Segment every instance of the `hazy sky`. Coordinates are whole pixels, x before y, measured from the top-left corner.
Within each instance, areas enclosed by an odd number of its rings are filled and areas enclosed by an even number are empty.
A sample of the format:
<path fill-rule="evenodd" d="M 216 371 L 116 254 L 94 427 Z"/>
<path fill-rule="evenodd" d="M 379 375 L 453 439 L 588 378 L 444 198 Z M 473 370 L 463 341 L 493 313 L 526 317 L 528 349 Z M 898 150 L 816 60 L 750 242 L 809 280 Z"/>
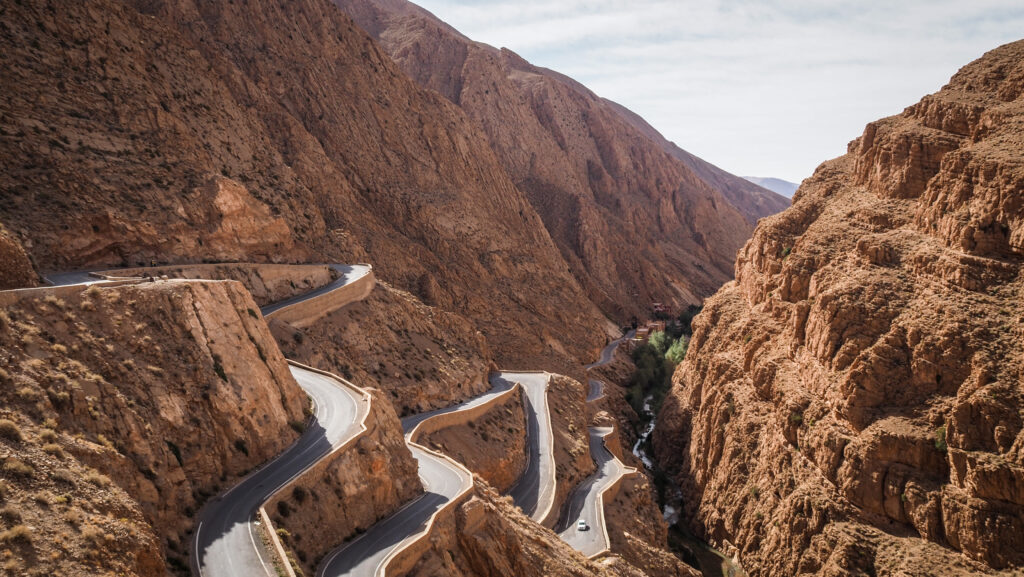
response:
<path fill-rule="evenodd" d="M 413 0 L 473 39 L 515 51 L 537 65 L 552 68 L 582 82 L 600 95 L 628 106 L 679 146 L 735 174 L 777 177 L 798 182 L 824 160 L 841 155 L 869 121 L 897 113 L 942 86 L 962 66 L 1001 44 L 1024 37 L 1024 2 L 1018 0 L 892 0 L 839 3 L 807 0 L 676 0 Z"/>

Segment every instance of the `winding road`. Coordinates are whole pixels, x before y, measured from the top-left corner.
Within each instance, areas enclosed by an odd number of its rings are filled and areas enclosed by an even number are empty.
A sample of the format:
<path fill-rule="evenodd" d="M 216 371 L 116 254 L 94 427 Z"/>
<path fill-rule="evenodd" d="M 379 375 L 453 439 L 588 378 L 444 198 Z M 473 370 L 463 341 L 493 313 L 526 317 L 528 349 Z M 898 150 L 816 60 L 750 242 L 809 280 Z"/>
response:
<path fill-rule="evenodd" d="M 527 469 L 508 493 L 516 504 L 537 523 L 550 527 L 558 520 L 554 510 L 556 483 L 552 427 L 547 395 L 550 374 L 543 372 L 501 372 L 491 376 L 492 389 L 461 404 L 404 418 L 402 422 L 408 445 L 419 466 L 419 473 L 425 493 L 327 556 L 317 569 L 317 577 L 335 577 L 381 575 L 389 560 L 411 542 L 422 537 L 432 516 L 472 486 L 472 478 L 468 471 L 450 459 L 411 442 L 408 434 L 420 423 L 435 416 L 482 405 L 520 382 L 527 416 L 529 453 Z M 293 365 L 289 368 L 299 385 L 313 399 L 314 418 L 301 437 L 288 449 L 243 479 L 231 489 L 207 503 L 199 515 L 190 560 L 194 573 L 200 577 L 277 576 L 271 554 L 264 545 L 258 525 L 259 509 L 272 495 L 363 430 L 362 422 L 369 410 L 369 398 L 361 390 L 336 378 Z M 627 470 L 604 446 L 603 439 L 612 429 L 590 428 L 590 446 L 599 470 L 575 490 L 567 506 L 569 528 L 559 536 L 586 555 L 608 549 L 600 494 Z M 337 279 L 321 288 L 260 308 L 266 318 L 294 304 L 319 297 L 357 281 L 371 271 L 369 265 L 327 265 L 340 274 Z M 56 285 L 85 284 L 104 282 L 86 271 L 49 274 L 49 280 Z M 632 331 L 603 348 L 600 360 L 586 369 L 610 363 L 618 344 L 632 336 Z M 587 402 L 603 397 L 604 382 L 592 378 Z M 594 530 L 579 533 L 574 526 L 577 518 L 592 519 Z"/>
<path fill-rule="evenodd" d="M 622 476 L 631 470 L 620 462 L 605 446 L 604 439 L 615 430 L 611 427 L 590 427 L 589 432 L 589 442 L 591 454 L 597 466 L 597 471 L 574 490 L 569 502 L 565 519 L 556 530 L 565 542 L 588 557 L 592 557 L 608 550 L 610 546 L 604 516 L 602 493 Z M 588 522 L 589 530 L 579 531 L 576 526 L 579 519 Z"/>
<path fill-rule="evenodd" d="M 635 333 L 635 329 L 629 331 L 621 337 L 610 342 L 605 346 L 601 353 L 599 360 L 584 367 L 588 370 L 608 364 L 613 359 L 615 351 L 620 344 L 625 341 L 632 338 Z M 593 402 L 599 400 L 604 397 L 604 389 L 606 385 L 603 381 L 596 379 L 589 379 L 589 391 L 585 402 Z"/>
<path fill-rule="evenodd" d="M 372 267 L 365 265 L 355 265 L 327 264 L 329 268 L 339 273 L 339 277 L 330 283 L 319 288 L 284 300 L 261 307 L 261 311 L 266 318 L 289 306 L 321 296 L 357 281 L 371 271 Z"/>
<path fill-rule="evenodd" d="M 607 449 L 604 439 L 615 430 L 611 427 L 589 427 L 589 443 L 591 455 L 596 465 L 596 471 L 573 490 L 566 505 L 561 519 L 555 530 L 565 542 L 588 557 L 592 558 L 608 551 L 610 547 L 605 518 L 602 494 L 623 475 L 636 472 L 634 468 L 626 466 Z M 610 363 L 618 346 L 632 337 L 635 332 L 631 330 L 621 337 L 607 344 L 602 351 L 598 361 L 586 366 L 588 370 Z M 601 399 L 604 395 L 605 382 L 597 379 L 589 379 L 590 389 L 586 399 L 588 403 Z M 588 529 L 582 532 L 576 527 L 579 520 L 587 522 Z"/>
<path fill-rule="evenodd" d="M 369 410 L 368 399 L 337 380 L 293 365 L 290 371 L 304 391 L 313 399 L 315 417 L 299 440 L 276 458 L 206 505 L 200 514 L 193 542 L 191 563 L 196 573 L 202 577 L 277 576 L 270 554 L 265 551 L 256 522 L 258 510 L 274 493 L 361 431 L 360 423 Z"/>
<path fill-rule="evenodd" d="M 320 577 L 366 577 L 380 575 L 390 556 L 420 536 L 430 518 L 446 504 L 459 496 L 473 482 L 468 472 L 410 442 L 409 447 L 419 466 L 419 474 L 426 492 L 407 504 L 393 515 L 373 525 L 367 532 L 329 554 L 318 568 L 316 575 Z"/>
<path fill-rule="evenodd" d="M 526 469 L 518 481 L 509 489 L 508 494 L 522 511 L 536 522 L 548 527 L 552 526 L 557 519 L 553 514 L 556 491 L 556 476 L 552 428 L 547 393 L 550 375 L 542 372 L 501 372 L 492 376 L 492 383 L 506 383 L 510 386 L 517 381 L 522 385 L 524 393 L 524 405 L 527 415 L 527 436 L 529 453 Z"/>

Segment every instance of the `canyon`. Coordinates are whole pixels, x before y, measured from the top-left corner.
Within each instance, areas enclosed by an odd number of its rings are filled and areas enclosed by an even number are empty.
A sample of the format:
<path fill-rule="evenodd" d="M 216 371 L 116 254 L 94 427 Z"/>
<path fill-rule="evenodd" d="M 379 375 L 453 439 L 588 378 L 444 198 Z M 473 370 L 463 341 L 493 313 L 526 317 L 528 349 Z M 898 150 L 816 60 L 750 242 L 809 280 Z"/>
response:
<path fill-rule="evenodd" d="M 225 575 L 252 570 L 284 575 L 561 576 L 692 576 L 701 574 L 684 538 L 709 542 L 749 575 L 1016 575 L 1024 564 L 1024 296 L 1020 265 L 1024 243 L 1024 41 L 994 49 L 902 114 L 871 123 L 841 158 L 825 162 L 790 201 L 685 152 L 634 113 L 559 73 L 532 65 L 510 50 L 477 43 L 405 0 L 97 0 L 83 4 L 25 0 L 0 6 L 0 157 L 0 563 L 11 575 Z M 676 311 L 704 303 L 662 409 L 647 430 L 627 391 L 635 369 L 619 327 L 652 314 L 652 301 Z M 677 486 L 683 500 L 678 524 L 658 498 Z M 650 434 L 655 462 L 627 450 Z"/>
<path fill-rule="evenodd" d="M 694 303 L 729 279 L 732 259 L 758 218 L 783 210 L 790 203 L 779 195 L 730 174 L 676 147 L 636 114 L 615 103 L 602 99 L 580 84 L 556 72 L 531 65 L 515 53 L 470 40 L 423 9 L 402 0 L 336 0 L 338 5 L 368 32 L 412 79 L 463 109 L 469 122 L 483 133 L 501 165 L 537 213 L 586 296 L 616 320 L 646 315 L 646 302 L 671 303 L 678 306 Z"/>
<path fill-rule="evenodd" d="M 681 487 L 691 530 L 720 546 L 734 546 L 751 574 L 988 574 L 1021 566 L 1024 549 L 1024 428 L 1021 345 L 1024 338 L 1021 268 L 1024 209 L 1024 159 L 1021 155 L 1024 78 L 1024 41 L 995 49 L 958 72 L 945 87 L 896 116 L 870 123 L 842 157 L 825 163 L 801 186 L 789 211 L 762 220 L 736 260 L 736 278 L 706 302 L 654 434 L 657 458 Z"/>

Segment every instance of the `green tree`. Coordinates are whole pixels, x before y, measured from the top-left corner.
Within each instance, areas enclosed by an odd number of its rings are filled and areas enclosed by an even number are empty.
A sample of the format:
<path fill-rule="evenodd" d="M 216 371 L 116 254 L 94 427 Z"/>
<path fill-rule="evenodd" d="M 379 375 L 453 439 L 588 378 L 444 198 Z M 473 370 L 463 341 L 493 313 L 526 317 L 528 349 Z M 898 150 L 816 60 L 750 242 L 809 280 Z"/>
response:
<path fill-rule="evenodd" d="M 687 351 L 689 339 L 685 336 L 682 336 L 672 344 L 665 353 L 666 359 L 676 365 L 680 364 L 684 358 Z"/>
<path fill-rule="evenodd" d="M 666 352 L 672 344 L 671 338 L 666 333 L 658 330 L 650 335 L 648 343 L 660 356 L 664 356 Z"/>

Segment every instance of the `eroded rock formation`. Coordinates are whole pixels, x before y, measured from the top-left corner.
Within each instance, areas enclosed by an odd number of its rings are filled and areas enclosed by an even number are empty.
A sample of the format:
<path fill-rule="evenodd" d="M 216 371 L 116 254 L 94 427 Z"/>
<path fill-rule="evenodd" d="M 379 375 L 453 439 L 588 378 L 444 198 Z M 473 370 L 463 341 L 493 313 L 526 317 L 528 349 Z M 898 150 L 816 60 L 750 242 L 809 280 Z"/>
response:
<path fill-rule="evenodd" d="M 422 9 L 402 0 L 335 0 L 357 23 L 374 36 L 409 76 L 458 105 L 485 135 L 498 160 L 538 213 L 573 274 L 592 301 L 620 321 L 645 312 L 650 301 L 683 304 L 698 301 L 730 278 L 732 260 L 757 218 L 788 207 L 788 200 L 725 172 L 677 148 L 629 110 L 596 96 L 584 86 L 558 73 L 532 65 L 511 51 L 473 42 Z"/>
<path fill-rule="evenodd" d="M 706 302 L 684 363 L 679 367 L 655 435 L 657 456 L 681 484 L 692 528 L 718 544 L 734 542 L 751 574 L 975 574 L 1024 565 L 1024 362 L 1024 296 L 1021 272 L 1024 232 L 1024 41 L 998 48 L 958 72 L 946 87 L 896 116 L 869 124 L 844 157 L 823 164 L 798 192 L 793 208 L 762 221 L 736 260 L 736 280 Z"/>
<path fill-rule="evenodd" d="M 574 278 L 536 211 L 499 163 L 485 137 L 456 105 L 413 83 L 375 43 L 330 1 L 246 3 L 141 0 L 55 6 L 36 0 L 8 6 L 0 16 L 0 65 L 5 71 L 5 97 L 0 103 L 0 152 L 9 166 L 0 177 L 5 202 L 0 220 L 21 238 L 41 270 L 207 260 L 375 262 L 377 276 L 445 310 L 465 315 L 483 333 L 497 358 L 515 364 L 565 370 L 599 345 L 606 323 Z"/>
<path fill-rule="evenodd" d="M 6 436 L 3 440 L 3 499 L 7 508 L 18 513 L 3 521 L 7 529 L 19 524 L 29 527 L 28 548 L 9 560 L 14 574 L 92 574 L 97 567 L 134 575 L 165 575 L 165 555 L 171 567 L 185 567 L 188 536 L 194 527 L 193 515 L 207 498 L 227 488 L 248 471 L 281 452 L 298 436 L 289 424 L 302 422 L 305 399 L 261 318 L 248 314 L 256 305 L 239 283 L 170 281 L 111 288 L 94 287 L 26 297 L 0 311 L 0 395 Z"/>
<path fill-rule="evenodd" d="M 382 389 L 400 416 L 448 406 L 487 390 L 487 374 L 492 364 L 490 351 L 485 340 L 473 324 L 463 317 L 422 303 L 414 295 L 379 282 L 369 297 L 330 314 L 311 326 L 301 330 L 273 320 L 269 323 L 272 331 L 288 357 L 335 373 L 363 386 Z"/>
<path fill-rule="evenodd" d="M 292 550 L 307 573 L 314 574 L 317 565 L 325 556 L 350 538 L 392 513 L 422 492 L 417 465 L 405 443 L 400 423 L 392 407 L 378 391 L 372 391 L 373 399 L 366 423 L 368 430 L 350 447 L 338 451 L 309 470 L 269 500 L 265 506 L 276 528 L 285 530 L 284 544 Z"/>

